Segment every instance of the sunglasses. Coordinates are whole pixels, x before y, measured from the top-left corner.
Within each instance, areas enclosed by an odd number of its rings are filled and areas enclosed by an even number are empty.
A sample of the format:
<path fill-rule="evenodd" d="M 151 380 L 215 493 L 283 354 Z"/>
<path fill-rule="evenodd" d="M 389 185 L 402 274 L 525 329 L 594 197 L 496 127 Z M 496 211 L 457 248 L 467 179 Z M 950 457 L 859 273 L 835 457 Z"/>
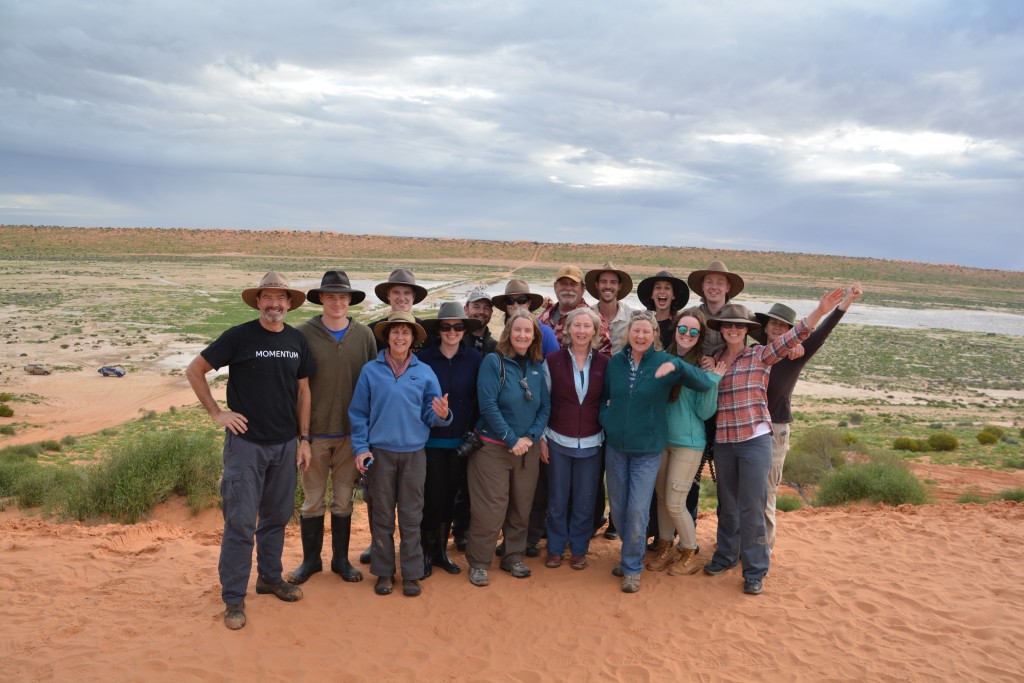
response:
<path fill-rule="evenodd" d="M 746 328 L 747 324 L 743 323 L 733 322 L 721 322 L 720 327 L 723 328 Z"/>
<path fill-rule="evenodd" d="M 533 396 L 528 384 L 527 379 L 524 377 L 519 380 L 519 384 L 524 391 L 525 395 L 527 401 L 532 401 Z"/>
<path fill-rule="evenodd" d="M 524 305 L 530 302 L 531 297 L 527 295 L 520 295 L 518 296 L 512 296 L 508 297 L 508 302 L 520 305 Z"/>
<path fill-rule="evenodd" d="M 466 328 L 465 324 L 461 322 L 457 323 L 440 323 L 439 328 L 441 332 L 449 332 L 453 330 L 460 332 L 465 330 Z"/>
<path fill-rule="evenodd" d="M 682 336 L 688 335 L 695 338 L 700 335 L 700 328 L 690 328 L 684 325 L 677 326 L 678 333 Z"/>

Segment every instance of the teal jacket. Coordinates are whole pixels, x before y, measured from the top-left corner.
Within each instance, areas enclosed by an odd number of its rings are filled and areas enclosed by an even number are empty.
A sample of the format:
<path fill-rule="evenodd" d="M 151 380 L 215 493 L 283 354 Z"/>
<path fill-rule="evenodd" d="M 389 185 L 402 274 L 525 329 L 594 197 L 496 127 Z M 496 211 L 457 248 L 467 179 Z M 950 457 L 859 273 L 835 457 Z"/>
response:
<path fill-rule="evenodd" d="M 715 414 L 717 407 L 718 385 L 723 377 L 710 371 L 705 371 L 705 375 L 711 383 L 711 388 L 702 392 L 696 391 L 684 386 L 677 400 L 667 405 L 668 445 L 703 451 L 706 445 L 705 421 Z"/>
<path fill-rule="evenodd" d="M 629 362 L 627 354 L 633 353 L 628 345 L 612 356 L 607 368 L 599 418 L 606 434 L 606 442 L 616 450 L 626 453 L 653 453 L 662 451 L 667 443 L 667 399 L 673 385 L 677 383 L 696 391 L 705 391 L 713 385 L 705 373 L 676 356 L 649 348 L 642 358 L 638 368 L 634 386 L 629 388 Z M 654 377 L 656 369 L 666 361 L 675 364 L 676 371 L 660 379 Z"/>
<path fill-rule="evenodd" d="M 524 378 L 523 371 L 515 360 L 496 352 L 484 357 L 479 372 L 477 382 L 477 396 L 481 416 L 477 428 L 481 435 L 490 439 L 503 442 L 511 449 L 522 436 L 528 437 L 535 443 L 540 440 L 550 414 L 550 400 L 548 388 L 544 378 L 542 363 L 530 362 L 526 364 L 525 379 L 532 396 L 528 400 L 520 381 Z M 503 363 L 505 370 L 505 382 L 500 381 L 500 368 Z"/>

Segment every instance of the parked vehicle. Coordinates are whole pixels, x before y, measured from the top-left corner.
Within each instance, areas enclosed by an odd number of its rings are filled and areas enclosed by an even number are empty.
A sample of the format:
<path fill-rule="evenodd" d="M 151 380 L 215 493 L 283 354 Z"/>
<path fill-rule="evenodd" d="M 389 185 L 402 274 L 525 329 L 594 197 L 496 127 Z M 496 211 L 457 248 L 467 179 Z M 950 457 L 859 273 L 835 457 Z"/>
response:
<path fill-rule="evenodd" d="M 98 371 L 103 377 L 122 377 L 126 374 L 126 370 L 121 366 L 116 365 L 112 366 L 103 366 Z"/>
<path fill-rule="evenodd" d="M 52 374 L 52 368 L 48 365 L 36 363 L 29 363 L 24 368 L 26 373 L 34 375 L 48 375 Z"/>

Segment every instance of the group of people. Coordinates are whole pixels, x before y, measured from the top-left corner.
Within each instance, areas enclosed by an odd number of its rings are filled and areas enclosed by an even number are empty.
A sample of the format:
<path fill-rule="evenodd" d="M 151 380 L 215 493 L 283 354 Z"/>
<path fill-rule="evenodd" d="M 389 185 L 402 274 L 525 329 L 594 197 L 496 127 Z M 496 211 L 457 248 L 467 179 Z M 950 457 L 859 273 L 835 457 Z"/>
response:
<path fill-rule="evenodd" d="M 429 294 L 408 269 L 397 269 L 374 289 L 391 313 L 368 326 L 354 319 L 347 309 L 365 300 L 343 271 L 328 271 L 317 288 L 299 292 L 278 272 L 267 273 L 257 287 L 243 290 L 242 300 L 260 312 L 259 319 L 229 329 L 196 357 L 185 374 L 213 420 L 226 429 L 222 492 L 225 526 L 219 565 L 227 628 L 242 628 L 255 539 L 258 591 L 290 602 L 302 598 L 301 584 L 320 571 L 330 482 L 331 570 L 350 583 L 364 578 L 348 559 L 354 491 L 362 477 L 371 529 L 371 545 L 363 554 L 379 595 L 391 594 L 400 567 L 403 595 L 417 596 L 435 566 L 455 575 L 463 569 L 448 556 L 449 535 L 465 554 L 470 584 L 487 587 L 496 555 L 500 569 L 519 579 L 532 575 L 525 558 L 537 556 L 546 536 L 545 568 L 586 569 L 590 542 L 607 521 L 606 538 L 621 538 L 621 557 L 613 569 L 625 593 L 638 592 L 643 569 L 685 576 L 700 571 L 696 530 L 699 478 L 705 462 L 713 459 L 718 491 L 717 547 L 702 571 L 713 577 L 741 564 L 746 594 L 761 594 L 775 538 L 775 495 L 789 446 L 790 398 L 800 371 L 862 291 L 858 283 L 826 293 L 805 318 L 781 303 L 758 315 L 732 299 L 744 289 L 744 280 L 718 260 L 682 280 L 664 270 L 639 282 L 635 291 L 644 308 L 634 311 L 622 300 L 634 290 L 629 274 L 609 263 L 588 272 L 569 264 L 556 273 L 553 300 L 546 300 L 522 280 L 512 279 L 499 296 L 476 290 L 463 302 L 443 302 L 432 320 L 417 319 L 412 309 Z M 286 576 L 281 563 L 285 527 L 293 511 L 297 468 L 305 495 L 300 513 L 303 560 Z M 229 365 L 226 411 L 213 399 L 205 373 Z M 322 313 L 292 329 L 283 318 L 305 301 L 322 306 Z M 497 339 L 489 331 L 495 310 L 505 315 Z M 687 307 L 691 290 L 701 297 L 700 305 Z M 396 515 L 400 542 L 396 559 Z"/>

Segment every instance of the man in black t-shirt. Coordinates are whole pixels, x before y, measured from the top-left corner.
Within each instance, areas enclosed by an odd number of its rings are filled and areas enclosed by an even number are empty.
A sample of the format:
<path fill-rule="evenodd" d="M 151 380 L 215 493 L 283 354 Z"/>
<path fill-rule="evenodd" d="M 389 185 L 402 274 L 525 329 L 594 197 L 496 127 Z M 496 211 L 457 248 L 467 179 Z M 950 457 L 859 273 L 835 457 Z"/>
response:
<path fill-rule="evenodd" d="M 286 526 L 293 513 L 297 466 L 304 471 L 310 463 L 309 427 L 310 415 L 310 393 L 308 379 L 316 367 L 305 337 L 284 322 L 286 313 L 302 305 L 306 294 L 290 288 L 287 278 L 275 272 L 266 273 L 257 287 L 243 290 L 242 297 L 246 304 L 261 311 L 258 319 L 228 329 L 193 360 L 185 373 L 193 390 L 213 420 L 226 429 L 223 453 L 224 467 L 221 489 L 224 529 L 218 570 L 226 609 L 224 619 L 226 627 L 235 631 L 245 626 L 244 600 L 251 571 L 254 537 L 257 554 L 257 594 L 272 594 L 289 603 L 302 598 L 301 589 L 282 580 L 282 556 Z M 230 368 L 227 390 L 228 410 L 223 410 L 214 399 L 205 374 L 225 366 Z"/>

